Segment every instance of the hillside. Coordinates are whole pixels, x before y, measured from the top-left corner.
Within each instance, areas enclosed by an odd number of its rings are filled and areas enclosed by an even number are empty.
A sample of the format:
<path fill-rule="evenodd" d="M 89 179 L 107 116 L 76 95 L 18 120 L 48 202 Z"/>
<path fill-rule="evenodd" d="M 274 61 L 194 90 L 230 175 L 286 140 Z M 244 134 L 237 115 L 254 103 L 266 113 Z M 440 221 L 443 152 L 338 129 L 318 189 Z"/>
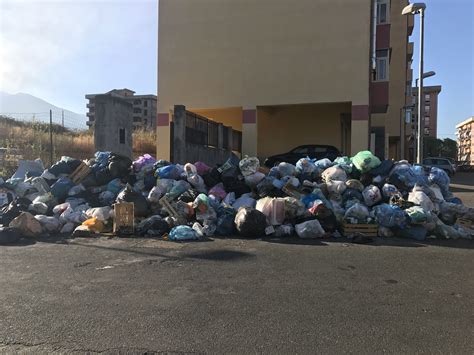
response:
<path fill-rule="evenodd" d="M 62 108 L 54 105 L 46 101 L 32 95 L 24 93 L 11 94 L 0 91 L 0 113 L 20 120 L 32 120 L 34 112 L 35 121 L 49 122 L 49 110 L 53 110 L 53 120 L 57 123 L 61 123 L 61 113 L 64 109 L 65 124 L 66 127 L 75 128 L 86 128 L 86 116 Z"/>

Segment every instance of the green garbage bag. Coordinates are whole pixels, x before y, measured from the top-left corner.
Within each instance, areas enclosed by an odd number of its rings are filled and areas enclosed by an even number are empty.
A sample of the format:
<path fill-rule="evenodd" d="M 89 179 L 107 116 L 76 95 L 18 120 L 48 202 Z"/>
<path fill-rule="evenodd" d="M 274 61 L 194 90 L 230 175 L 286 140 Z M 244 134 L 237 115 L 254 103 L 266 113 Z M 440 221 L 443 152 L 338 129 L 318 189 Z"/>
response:
<path fill-rule="evenodd" d="M 355 155 L 355 156 L 351 158 L 351 160 L 353 164 L 361 173 L 365 173 L 379 166 L 381 163 L 380 159 L 372 154 L 370 151 L 360 151 L 360 152 Z"/>

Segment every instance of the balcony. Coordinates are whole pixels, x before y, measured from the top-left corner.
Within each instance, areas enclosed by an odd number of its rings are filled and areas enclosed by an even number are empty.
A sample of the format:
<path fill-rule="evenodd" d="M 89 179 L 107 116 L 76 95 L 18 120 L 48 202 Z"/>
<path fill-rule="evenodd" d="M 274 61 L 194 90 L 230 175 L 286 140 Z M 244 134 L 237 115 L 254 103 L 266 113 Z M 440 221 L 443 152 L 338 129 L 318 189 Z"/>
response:
<path fill-rule="evenodd" d="M 408 36 L 411 36 L 413 32 L 414 26 L 414 15 L 408 15 L 407 18 L 408 23 L 407 26 L 407 32 Z"/>
<path fill-rule="evenodd" d="M 407 51 L 407 62 L 410 62 L 412 60 L 414 51 L 414 42 L 408 42 Z"/>
<path fill-rule="evenodd" d="M 381 81 L 377 82 L 370 82 L 370 93 L 371 113 L 386 113 L 388 108 L 389 100 L 389 81 Z"/>
<path fill-rule="evenodd" d="M 87 111 L 86 116 L 91 118 L 93 120 L 95 116 L 95 113 L 93 112 L 88 112 Z"/>
<path fill-rule="evenodd" d="M 90 102 L 85 106 L 88 108 L 94 108 L 95 107 L 95 103 L 94 102 Z"/>

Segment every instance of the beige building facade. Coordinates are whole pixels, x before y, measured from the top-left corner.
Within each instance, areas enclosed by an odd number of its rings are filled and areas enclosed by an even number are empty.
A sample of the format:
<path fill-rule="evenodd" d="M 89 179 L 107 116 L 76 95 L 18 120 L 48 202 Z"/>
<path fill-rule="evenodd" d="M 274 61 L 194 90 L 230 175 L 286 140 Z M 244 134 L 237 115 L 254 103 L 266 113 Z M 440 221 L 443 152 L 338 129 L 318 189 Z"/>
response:
<path fill-rule="evenodd" d="M 159 0 L 158 69 L 158 87 L 159 91 L 157 127 L 157 156 L 165 159 L 170 157 L 170 136 L 173 106 L 177 104 L 185 105 L 187 109 L 242 131 L 242 153 L 262 158 L 289 150 L 301 144 L 327 144 L 336 146 L 341 152 L 348 155 L 376 146 L 376 142 L 381 140 L 384 147 L 381 155 L 394 158 L 400 155 L 402 110 L 406 105 L 409 58 L 407 50 L 411 18 L 401 16 L 401 10 L 408 1 L 396 0 L 297 0 L 261 0 L 257 1 L 235 0 Z M 383 128 L 374 131 L 373 127 Z"/>
<path fill-rule="evenodd" d="M 470 165 L 474 165 L 474 116 L 461 122 L 456 126 L 456 130 L 458 149 L 458 161 L 463 162 Z"/>

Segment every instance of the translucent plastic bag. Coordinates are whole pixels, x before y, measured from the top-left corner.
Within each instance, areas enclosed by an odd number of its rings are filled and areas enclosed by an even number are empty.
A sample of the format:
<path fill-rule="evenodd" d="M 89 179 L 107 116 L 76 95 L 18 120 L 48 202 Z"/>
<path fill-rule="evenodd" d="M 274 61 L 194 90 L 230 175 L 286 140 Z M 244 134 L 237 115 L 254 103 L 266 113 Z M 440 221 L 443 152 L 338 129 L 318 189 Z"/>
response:
<path fill-rule="evenodd" d="M 108 206 L 103 207 L 93 208 L 92 208 L 86 211 L 85 213 L 88 217 L 92 218 L 96 218 L 101 221 L 106 221 L 114 216 L 114 212 L 112 207 Z"/>
<path fill-rule="evenodd" d="M 255 208 L 256 204 L 256 200 L 251 197 L 251 194 L 243 194 L 242 196 L 235 200 L 235 201 L 232 205 L 233 208 L 238 211 L 241 207 L 248 207 Z"/>
<path fill-rule="evenodd" d="M 398 227 L 403 228 L 406 224 L 406 215 L 404 211 L 400 207 L 392 205 L 386 204 L 382 204 L 374 207 L 374 211 L 376 218 L 377 222 L 382 226 L 390 228 L 394 227 Z"/>
<path fill-rule="evenodd" d="M 227 194 L 224 188 L 224 187 L 223 183 L 219 183 L 210 189 L 208 194 L 211 195 L 216 196 L 219 200 L 223 200 L 226 196 Z"/>
<path fill-rule="evenodd" d="M 355 203 L 345 211 L 344 219 L 349 220 L 355 220 L 359 222 L 365 223 L 369 217 L 370 216 L 368 208 L 364 205 L 359 203 Z"/>
<path fill-rule="evenodd" d="M 256 209 L 263 213 L 267 217 L 267 221 L 272 225 L 280 225 L 284 222 L 285 216 L 285 203 L 283 199 L 279 198 L 273 198 L 267 197 L 257 201 L 256 205 Z"/>
<path fill-rule="evenodd" d="M 58 231 L 60 227 L 60 223 L 58 219 L 57 218 L 43 215 L 36 215 L 35 218 L 41 225 L 44 232 L 49 233 L 53 233 L 58 232 Z"/>
<path fill-rule="evenodd" d="M 259 184 L 261 180 L 265 178 L 265 174 L 262 173 L 257 171 L 255 173 L 245 176 L 245 182 L 250 188 L 254 189 Z"/>
<path fill-rule="evenodd" d="M 103 221 L 98 219 L 97 217 L 93 217 L 83 222 L 82 225 L 87 227 L 90 232 L 99 233 L 103 232 L 105 230 L 105 226 Z"/>
<path fill-rule="evenodd" d="M 315 220 L 311 220 L 295 225 L 295 230 L 298 236 L 303 239 L 321 238 L 325 236 L 325 232 L 320 223 L 317 219 L 313 219 Z"/>
<path fill-rule="evenodd" d="M 410 192 L 408 196 L 408 201 L 411 202 L 415 203 L 417 205 L 421 206 L 425 211 L 430 212 L 434 210 L 435 206 L 429 197 L 422 191 L 418 190 L 417 191 L 413 190 L 415 191 Z"/>
<path fill-rule="evenodd" d="M 391 196 L 400 194 L 400 192 L 398 190 L 394 185 L 386 183 L 386 184 L 383 185 L 382 190 L 383 197 L 388 200 Z"/>
<path fill-rule="evenodd" d="M 171 229 L 170 233 L 169 234 L 169 240 L 176 241 L 197 240 L 201 239 L 197 232 L 192 228 L 188 226 L 184 225 L 180 225 Z"/>
<path fill-rule="evenodd" d="M 170 190 L 164 195 L 166 196 L 168 200 L 173 200 L 175 199 L 183 193 L 188 190 L 191 189 L 191 185 L 186 181 L 182 180 L 177 180 L 179 181 L 174 181 L 172 186 Z"/>
<path fill-rule="evenodd" d="M 278 166 L 278 171 L 281 177 L 288 176 L 294 176 L 296 173 L 296 167 L 292 164 L 285 162 L 281 162 Z"/>
<path fill-rule="evenodd" d="M 430 173 L 428 177 L 428 179 L 430 183 L 438 185 L 441 190 L 442 193 L 445 198 L 449 195 L 449 189 L 450 179 L 447 173 L 443 170 L 436 167 L 432 167 Z"/>
<path fill-rule="evenodd" d="M 323 170 L 327 169 L 333 165 L 333 163 L 327 158 L 322 158 L 324 159 L 317 160 L 313 163 L 320 169 Z"/>
<path fill-rule="evenodd" d="M 321 176 L 326 183 L 330 182 L 331 181 L 341 181 L 345 183 L 347 180 L 347 175 L 345 171 L 345 170 L 338 166 L 333 166 L 329 168 L 325 170 L 324 170 Z"/>
<path fill-rule="evenodd" d="M 369 151 L 361 151 L 355 155 L 351 160 L 353 164 L 361 173 L 365 173 L 379 166 L 381 163 L 380 159 L 374 155 Z"/>
<path fill-rule="evenodd" d="M 259 170 L 260 164 L 259 159 L 255 157 L 246 157 L 239 162 L 239 167 L 242 174 L 242 175 L 246 176 L 254 174 Z"/>
<path fill-rule="evenodd" d="M 134 171 L 138 172 L 148 166 L 152 166 L 156 163 L 156 159 L 152 157 L 152 156 L 148 154 L 143 154 L 145 155 L 141 156 L 132 163 Z"/>
<path fill-rule="evenodd" d="M 378 187 L 374 185 L 369 185 L 364 189 L 362 193 L 364 200 L 365 204 L 370 207 L 376 204 L 382 200 L 382 197 L 380 191 Z"/>
<path fill-rule="evenodd" d="M 343 194 L 346 189 L 346 185 L 344 181 L 339 181 L 335 180 L 337 181 L 331 181 L 327 182 L 327 188 L 329 193 L 332 194 L 336 194 L 340 195 Z"/>
<path fill-rule="evenodd" d="M 427 213 L 422 207 L 418 206 L 414 206 L 405 210 L 405 211 L 409 217 L 412 224 L 422 224 L 426 222 L 427 222 L 428 218 Z"/>
<path fill-rule="evenodd" d="M 304 179 L 312 179 L 316 178 L 319 174 L 321 170 L 321 169 L 316 166 L 312 160 L 308 157 L 304 158 L 300 158 L 296 164 L 296 169 L 297 175 L 303 178 Z"/>
<path fill-rule="evenodd" d="M 334 163 L 338 165 L 340 167 L 348 174 L 350 174 L 352 171 L 352 163 L 349 157 L 345 156 L 341 157 L 339 157 L 334 160 Z"/>

